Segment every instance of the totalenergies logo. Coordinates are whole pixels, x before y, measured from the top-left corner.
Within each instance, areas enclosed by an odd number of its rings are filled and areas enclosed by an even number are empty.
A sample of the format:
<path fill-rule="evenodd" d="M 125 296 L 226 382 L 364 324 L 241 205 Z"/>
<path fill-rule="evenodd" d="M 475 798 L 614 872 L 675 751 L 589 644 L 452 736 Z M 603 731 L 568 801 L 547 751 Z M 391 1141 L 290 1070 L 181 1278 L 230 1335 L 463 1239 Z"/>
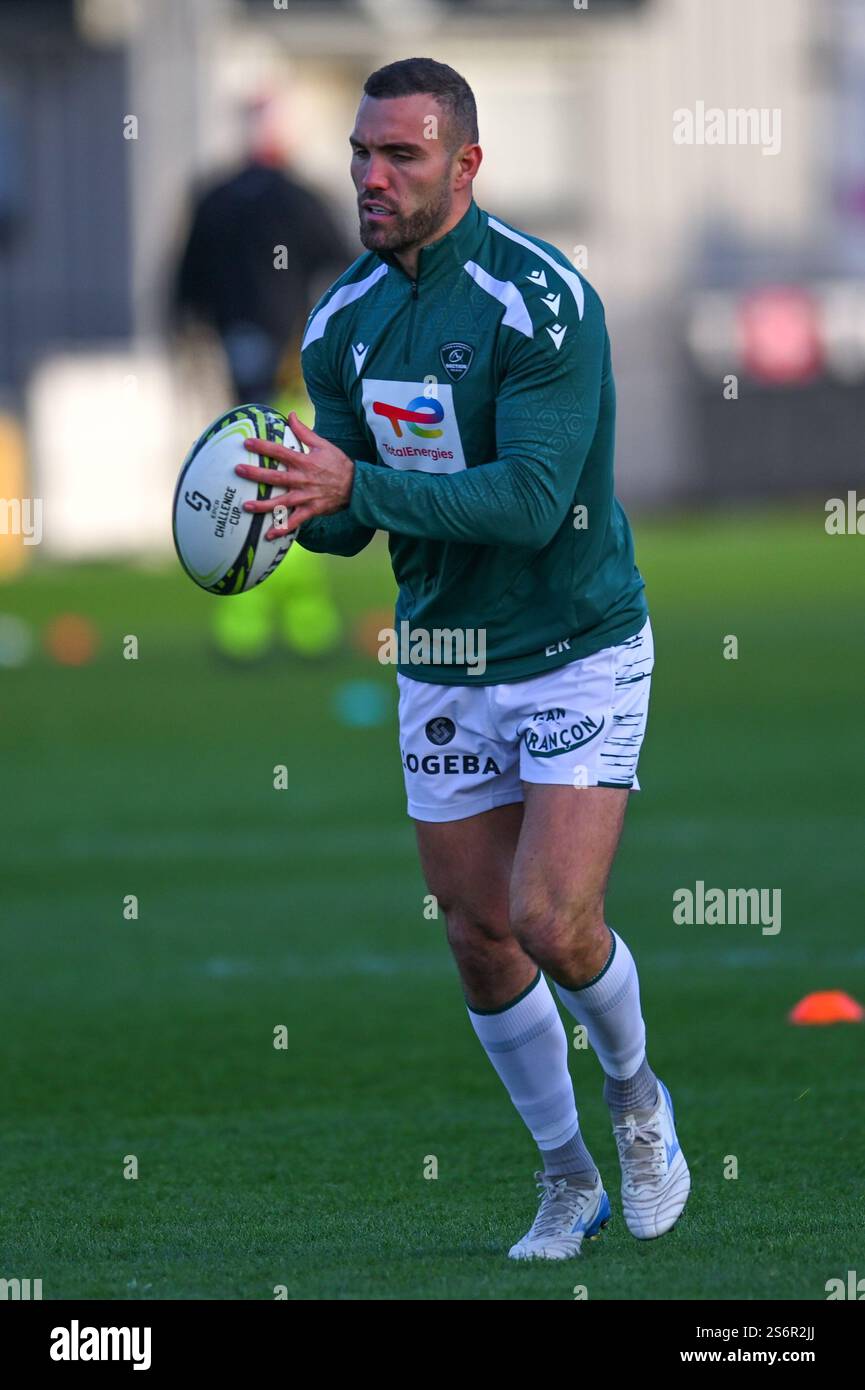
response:
<path fill-rule="evenodd" d="M 415 398 L 405 407 L 395 406 L 383 401 L 373 401 L 373 413 L 383 416 L 391 422 L 395 435 L 399 438 L 403 437 L 401 424 L 405 423 L 413 435 L 429 439 L 441 437 L 443 430 L 436 428 L 431 428 L 444 418 L 444 408 L 439 400 L 422 395 Z"/>

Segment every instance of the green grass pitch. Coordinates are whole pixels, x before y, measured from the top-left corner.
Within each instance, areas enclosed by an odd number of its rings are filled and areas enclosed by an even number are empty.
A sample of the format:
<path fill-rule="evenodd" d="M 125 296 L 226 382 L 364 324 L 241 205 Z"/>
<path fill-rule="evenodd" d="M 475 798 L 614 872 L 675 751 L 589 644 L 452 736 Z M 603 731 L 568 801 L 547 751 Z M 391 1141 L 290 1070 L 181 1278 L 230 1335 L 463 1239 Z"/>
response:
<path fill-rule="evenodd" d="M 792 1028 L 786 1012 L 807 991 L 838 987 L 865 1001 L 862 877 L 865 651 L 861 538 L 825 536 L 821 503 L 798 514 L 637 522 L 638 559 L 647 581 L 658 655 L 649 728 L 607 914 L 631 945 L 640 967 L 651 1063 L 670 1086 L 694 1188 L 681 1224 L 660 1242 L 636 1243 L 621 1220 L 616 1159 L 594 1054 L 571 1052 L 581 1122 L 613 1201 L 613 1224 L 579 1261 L 515 1266 L 505 1254 L 535 1213 L 535 1149 L 471 1032 L 440 922 L 427 921 L 396 745 L 394 672 L 352 651 L 317 664 L 274 659 L 252 672 L 235 672 L 209 655 L 206 628 L 213 603 L 174 568 L 45 567 L 0 588 L 0 608 L 42 626 L 60 610 L 87 614 L 103 635 L 99 656 L 83 669 L 60 668 L 43 654 L 21 669 L 0 671 L 3 1012 L 1 1277 L 41 1278 L 46 1298 L 272 1299 L 281 1284 L 290 1298 L 573 1299 L 578 1284 L 594 1299 L 825 1299 L 825 1280 L 865 1269 L 865 1077 L 862 1026 Z M 777 937 L 752 926 L 674 926 L 672 893 L 700 879 L 710 886 L 781 888 L 784 918 Z M 343 605 L 353 614 L 391 601 L 385 554 L 380 546 L 329 568 Z M 350 678 L 380 682 L 392 714 L 379 728 L 348 729 L 332 714 L 332 690 Z M 273 766 L 288 765 L 290 789 L 274 791 Z M 125 634 L 140 640 L 138 661 L 121 658 Z M 139 920 L 123 920 L 126 894 L 139 896 Z M 738 636 L 739 660 L 722 659 L 726 635 Z M 138 1158 L 138 1179 L 123 1178 L 128 1155 Z M 438 1178 L 424 1179 L 426 1156 L 437 1158 Z M 288 1048 L 273 1048 L 277 1026 L 287 1028 Z M 723 1177 L 729 1155 L 738 1159 L 738 1179 Z"/>

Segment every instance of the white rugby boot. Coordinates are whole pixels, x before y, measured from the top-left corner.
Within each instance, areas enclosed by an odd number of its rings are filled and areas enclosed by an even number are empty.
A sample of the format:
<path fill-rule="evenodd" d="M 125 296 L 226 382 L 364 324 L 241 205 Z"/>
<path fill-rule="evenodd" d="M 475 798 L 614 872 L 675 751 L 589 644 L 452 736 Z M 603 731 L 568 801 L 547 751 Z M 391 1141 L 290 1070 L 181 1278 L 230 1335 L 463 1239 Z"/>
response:
<path fill-rule="evenodd" d="M 552 1178 L 539 1171 L 534 1174 L 541 1193 L 538 1212 L 530 1229 L 509 1251 L 509 1258 L 523 1260 L 540 1259 L 563 1260 L 579 1255 L 584 1239 L 595 1239 L 611 1217 L 611 1206 L 599 1175 L 596 1186 L 588 1188 L 572 1185 L 564 1178 Z"/>
<path fill-rule="evenodd" d="M 663 1235 L 674 1226 L 686 1204 L 690 1188 L 690 1174 L 675 1131 L 672 1101 L 665 1084 L 658 1080 L 659 1103 L 654 1110 L 638 1110 L 626 1115 L 613 1129 L 622 1171 L 622 1200 L 624 1217 L 629 1230 L 637 1239 L 651 1239 Z"/>

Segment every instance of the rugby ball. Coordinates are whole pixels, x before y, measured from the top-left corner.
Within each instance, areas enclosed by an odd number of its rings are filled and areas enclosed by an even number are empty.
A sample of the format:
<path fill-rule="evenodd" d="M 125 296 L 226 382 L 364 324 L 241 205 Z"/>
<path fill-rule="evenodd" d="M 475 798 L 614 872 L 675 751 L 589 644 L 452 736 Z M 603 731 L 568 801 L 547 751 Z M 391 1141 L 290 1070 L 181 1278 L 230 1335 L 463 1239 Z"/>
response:
<path fill-rule="evenodd" d="M 274 512 L 252 513 L 243 510 L 243 502 L 267 498 L 279 484 L 278 476 L 285 468 L 266 457 L 244 449 L 244 439 L 259 438 L 302 450 L 284 416 L 269 406 L 245 403 L 219 416 L 195 441 L 181 468 L 173 503 L 173 537 L 178 556 L 187 574 L 202 588 L 216 595 L 238 594 L 257 586 L 277 568 L 291 547 L 297 532 L 268 541 L 264 537 L 275 521 Z M 271 486 L 240 477 L 234 470 L 239 462 L 272 469 L 278 480 Z"/>

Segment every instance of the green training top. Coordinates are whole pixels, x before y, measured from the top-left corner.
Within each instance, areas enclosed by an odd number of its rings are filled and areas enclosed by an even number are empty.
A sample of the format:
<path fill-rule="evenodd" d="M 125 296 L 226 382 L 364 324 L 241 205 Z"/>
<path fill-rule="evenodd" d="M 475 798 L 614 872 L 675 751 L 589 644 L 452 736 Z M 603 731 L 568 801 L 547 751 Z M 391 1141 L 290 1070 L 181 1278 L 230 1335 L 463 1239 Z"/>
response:
<path fill-rule="evenodd" d="M 391 252 L 365 252 L 324 294 L 308 318 L 300 357 L 307 389 L 315 410 L 315 430 L 356 461 L 349 507 L 303 524 L 298 541 L 310 550 L 353 556 L 369 542 L 377 529 L 386 530 L 398 592 L 395 629 L 400 641 L 398 671 L 417 680 L 465 685 L 510 682 L 529 678 L 624 640 L 641 629 L 647 614 L 642 578 L 635 566 L 630 526 L 613 490 L 615 391 L 603 306 L 597 294 L 558 249 L 491 216 L 473 201 L 462 218 L 442 239 L 420 250 L 416 280 L 405 274 Z M 462 630 L 475 632 L 464 653 L 445 634 Z"/>

